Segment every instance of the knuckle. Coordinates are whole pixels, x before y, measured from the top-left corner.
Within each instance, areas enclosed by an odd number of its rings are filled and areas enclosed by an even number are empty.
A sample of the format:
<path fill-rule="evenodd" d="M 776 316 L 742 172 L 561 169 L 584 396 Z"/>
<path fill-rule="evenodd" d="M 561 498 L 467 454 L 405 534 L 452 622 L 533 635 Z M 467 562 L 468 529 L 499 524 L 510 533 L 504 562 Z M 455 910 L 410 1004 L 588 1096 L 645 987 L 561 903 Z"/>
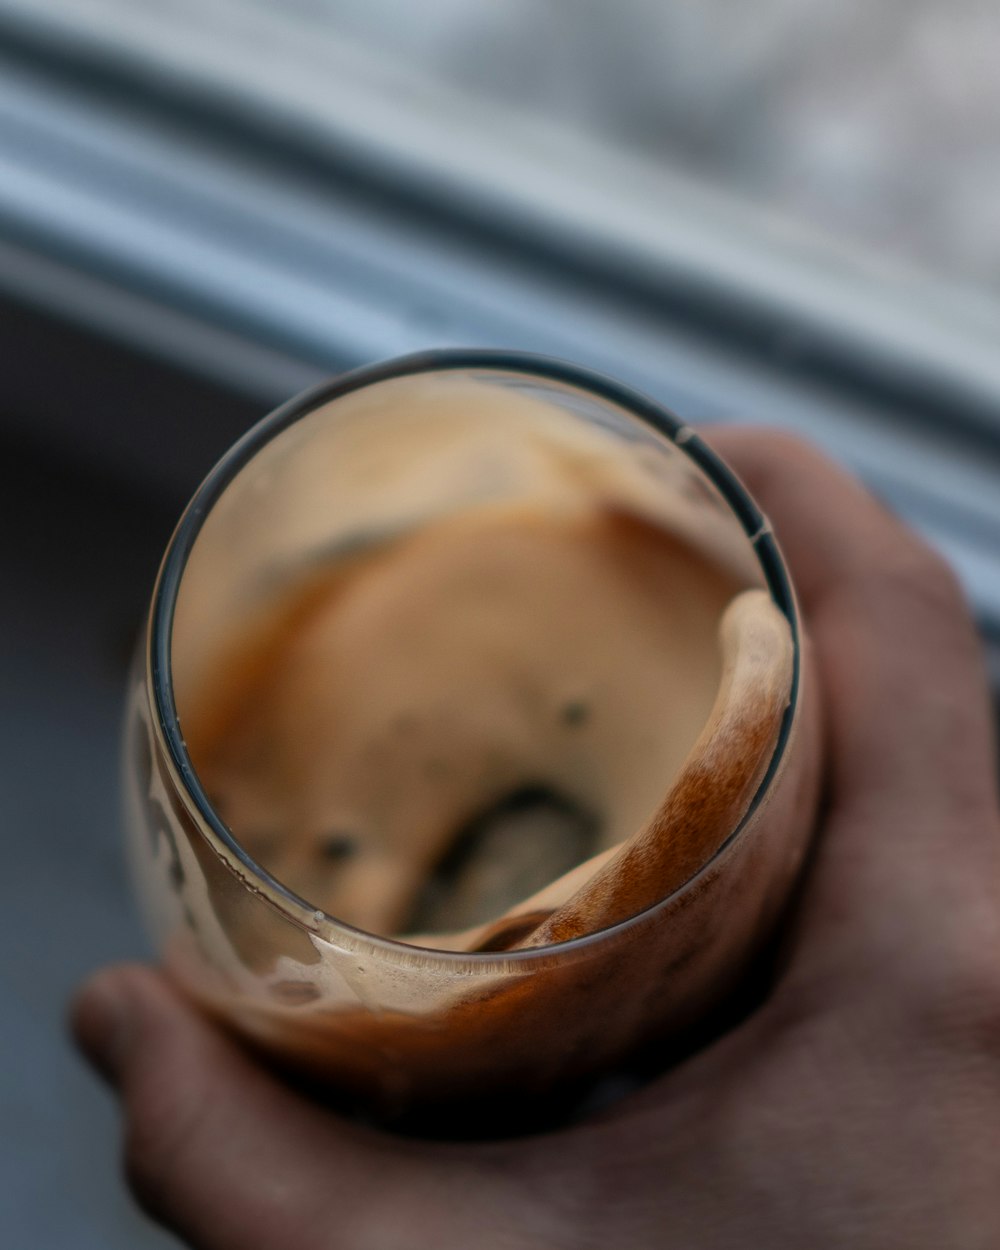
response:
<path fill-rule="evenodd" d="M 945 559 L 915 536 L 900 527 L 895 540 L 873 557 L 866 577 L 862 577 L 862 593 L 875 592 L 891 597 L 893 603 L 904 609 L 939 619 L 963 619 L 967 614 L 965 597 L 958 578 Z"/>
<path fill-rule="evenodd" d="M 830 471 L 832 463 L 817 447 L 799 435 L 781 429 L 765 427 L 756 427 L 743 432 L 749 444 L 748 450 L 752 458 L 751 466 L 759 488 L 772 488 L 779 483 L 820 473 L 824 474 Z"/>
<path fill-rule="evenodd" d="M 995 1056 L 1000 1050 L 1000 963 L 995 956 L 997 945 L 992 941 L 985 946 L 967 939 L 960 950 L 942 966 L 938 975 L 929 979 L 921 994 L 917 1013 L 922 1033 L 950 1046 L 987 1052 Z"/>
<path fill-rule="evenodd" d="M 761 444 L 782 472 L 816 466 L 820 464 L 826 466 L 831 463 L 815 445 L 800 435 L 779 428 L 760 428 L 759 433 Z"/>
<path fill-rule="evenodd" d="M 1000 997 L 994 994 L 984 996 L 967 992 L 971 987 L 964 985 L 961 991 L 948 996 L 924 1022 L 925 1035 L 930 1034 L 937 1043 L 951 1050 L 990 1056 L 995 1060 L 1000 1054 Z"/>
<path fill-rule="evenodd" d="M 909 548 L 906 558 L 902 561 L 903 567 L 909 577 L 920 586 L 929 597 L 949 608 L 958 607 L 963 601 L 962 591 L 957 576 L 946 560 L 932 548 L 918 539 L 909 536 Z"/>

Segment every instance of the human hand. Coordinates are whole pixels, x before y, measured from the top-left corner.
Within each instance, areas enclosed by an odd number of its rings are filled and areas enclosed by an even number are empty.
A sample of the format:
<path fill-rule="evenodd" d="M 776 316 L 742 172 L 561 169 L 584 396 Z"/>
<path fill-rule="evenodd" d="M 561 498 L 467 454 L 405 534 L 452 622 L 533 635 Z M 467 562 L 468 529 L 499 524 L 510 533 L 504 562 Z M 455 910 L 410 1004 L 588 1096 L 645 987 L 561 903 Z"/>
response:
<path fill-rule="evenodd" d="M 726 429 L 711 438 L 768 512 L 799 590 L 822 686 L 828 751 L 827 811 L 786 938 L 780 973 L 766 1002 L 737 1029 L 596 1119 L 534 1138 L 466 1144 L 409 1141 L 341 1120 L 280 1083 L 192 1009 L 154 971 L 130 966 L 99 973 L 77 997 L 72 1020 L 80 1046 L 121 1094 L 127 1114 L 127 1175 L 142 1204 L 201 1250 L 319 1250 L 499 1250 L 610 1247 L 712 1250 L 723 1247 L 976 1250 L 1000 1244 L 1000 831 L 990 713 L 977 640 L 951 573 L 856 484 L 813 452 L 782 436 Z"/>

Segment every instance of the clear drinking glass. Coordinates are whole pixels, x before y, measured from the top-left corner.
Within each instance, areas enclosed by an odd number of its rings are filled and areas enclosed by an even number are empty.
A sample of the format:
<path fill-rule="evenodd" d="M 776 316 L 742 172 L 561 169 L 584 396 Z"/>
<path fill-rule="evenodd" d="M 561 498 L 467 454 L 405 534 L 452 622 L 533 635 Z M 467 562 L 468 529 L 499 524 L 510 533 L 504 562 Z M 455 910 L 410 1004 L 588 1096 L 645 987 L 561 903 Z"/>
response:
<path fill-rule="evenodd" d="M 688 1029 L 733 992 L 771 932 L 793 885 L 811 828 L 816 798 L 817 742 L 814 692 L 806 687 L 798 617 L 790 582 L 766 521 L 735 477 L 695 434 L 655 403 L 601 376 L 545 358 L 479 351 L 444 351 L 397 360 L 349 374 L 297 397 L 255 426 L 213 469 L 182 517 L 163 561 L 129 692 L 124 773 L 129 852 L 142 907 L 168 972 L 201 1007 L 267 1055 L 332 1087 L 352 1106 L 389 1118 L 426 1108 L 502 1101 L 521 1106 L 612 1068 L 644 1043 Z M 596 493 L 616 524 L 641 512 L 725 566 L 741 588 L 760 587 L 792 639 L 788 686 L 772 736 L 751 742 L 754 698 L 717 734 L 660 817 L 675 845 L 670 871 L 651 885 L 634 864 L 597 900 L 593 932 L 574 932 L 572 907 L 520 942 L 521 923 L 471 949 L 436 949 L 351 925 L 268 871 L 224 822 L 194 767 L 185 736 L 232 643 L 296 580 L 446 524 L 538 507 L 567 515 Z M 619 642 L 591 623 L 593 606 L 583 601 L 544 628 L 559 635 L 547 655 L 585 654 L 589 639 L 613 658 Z M 586 786 L 614 766 L 627 781 L 635 752 L 618 731 L 576 769 Z M 525 782 L 536 782 L 580 718 L 573 700 L 562 706 L 561 728 L 533 745 Z M 373 766 L 378 802 L 391 802 L 405 770 L 391 759 Z M 460 676 L 469 709 L 485 701 L 475 672 Z M 558 491 L 538 445 L 559 447 Z M 678 587 L 670 611 L 682 614 L 693 590 Z M 665 763 L 661 790 L 666 793 L 679 762 Z M 735 774 L 743 777 L 744 800 L 730 794 Z M 416 648 L 406 672 L 425 668 Z M 680 675 L 700 661 L 681 656 Z M 636 661 L 622 643 L 622 669 Z"/>

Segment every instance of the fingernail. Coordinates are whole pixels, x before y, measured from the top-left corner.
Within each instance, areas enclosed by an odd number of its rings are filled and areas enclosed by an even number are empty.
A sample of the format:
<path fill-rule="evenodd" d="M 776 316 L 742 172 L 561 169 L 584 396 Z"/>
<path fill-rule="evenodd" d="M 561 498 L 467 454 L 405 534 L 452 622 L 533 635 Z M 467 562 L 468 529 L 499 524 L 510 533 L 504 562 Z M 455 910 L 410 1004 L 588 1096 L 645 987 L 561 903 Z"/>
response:
<path fill-rule="evenodd" d="M 74 1005 L 72 1015 L 72 1030 L 78 1046 L 86 1058 L 99 1073 L 113 1085 L 118 1083 L 128 1046 L 132 1022 L 132 1013 L 128 995 L 117 983 L 106 980 L 99 975 L 82 990 Z"/>

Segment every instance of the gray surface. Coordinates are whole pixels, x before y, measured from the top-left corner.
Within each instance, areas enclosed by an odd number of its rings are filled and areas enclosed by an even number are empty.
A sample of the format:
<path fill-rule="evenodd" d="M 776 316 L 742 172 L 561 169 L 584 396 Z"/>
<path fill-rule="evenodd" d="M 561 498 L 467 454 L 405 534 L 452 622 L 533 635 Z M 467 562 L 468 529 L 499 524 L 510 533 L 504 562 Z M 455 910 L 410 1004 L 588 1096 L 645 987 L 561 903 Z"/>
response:
<path fill-rule="evenodd" d="M 5 870 L 0 888 L 0 961 L 3 1062 L 0 1066 L 0 1244 L 15 1250 L 121 1250 L 174 1246 L 136 1211 L 119 1177 L 117 1116 L 110 1098 L 74 1055 L 64 1033 L 65 1004 L 73 987 L 89 970 L 108 961 L 145 954 L 145 945 L 127 893 L 117 817 L 117 737 L 125 661 L 170 520 L 89 479 L 61 472 L 5 448 L 0 448 L 0 486 L 7 518 L 0 531 L 0 575 L 3 587 L 0 648 L 0 793 L 3 797 Z"/>

